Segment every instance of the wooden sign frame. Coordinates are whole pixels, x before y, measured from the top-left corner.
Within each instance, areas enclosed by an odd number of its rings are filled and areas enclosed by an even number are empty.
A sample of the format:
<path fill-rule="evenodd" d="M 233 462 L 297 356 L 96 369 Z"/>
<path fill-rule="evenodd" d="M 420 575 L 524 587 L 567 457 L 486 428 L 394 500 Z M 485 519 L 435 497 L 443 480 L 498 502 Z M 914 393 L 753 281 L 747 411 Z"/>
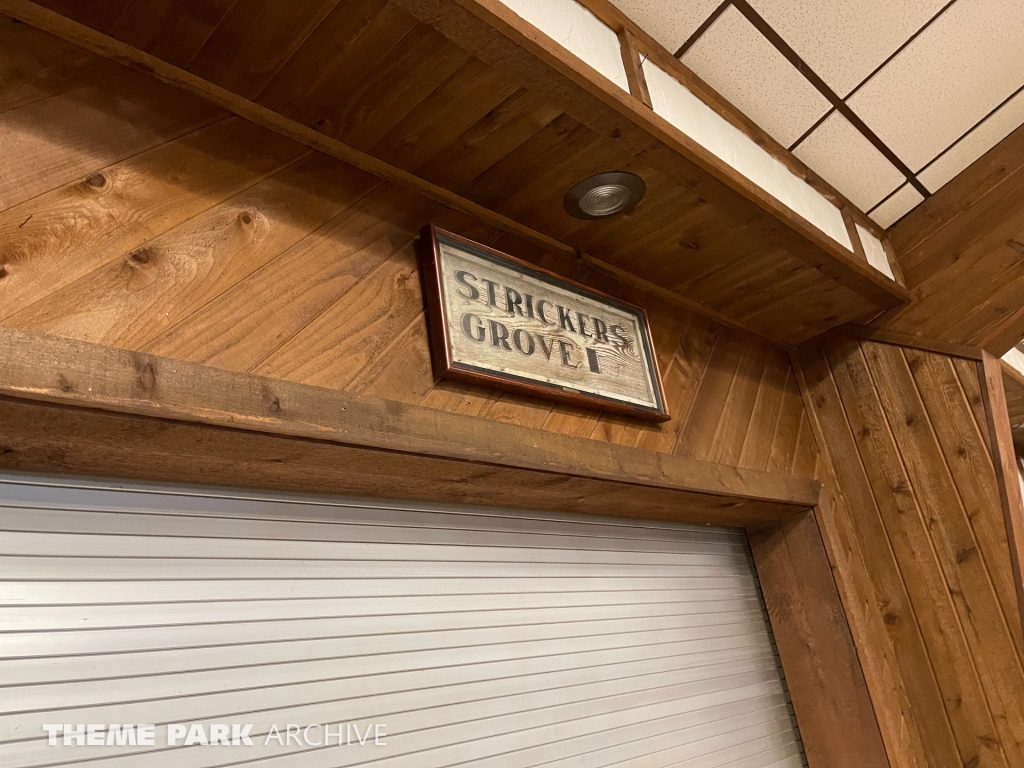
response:
<path fill-rule="evenodd" d="M 605 411 L 648 421 L 663 422 L 671 419 L 665 402 L 664 389 L 647 313 L 644 309 L 522 260 L 428 224 L 423 228 L 419 242 L 422 281 L 427 304 L 427 314 L 433 371 L 438 378 L 491 387 L 586 408 Z M 442 270 L 441 244 L 446 242 L 471 257 L 522 273 L 525 279 L 543 283 L 580 296 L 590 302 L 608 306 L 619 313 L 630 316 L 639 332 L 635 343 L 642 351 L 640 365 L 646 374 L 652 396 L 650 406 L 591 391 L 583 391 L 566 385 L 490 368 L 482 364 L 455 358 L 448 304 L 445 297 L 445 277 Z M 591 372 L 598 366 L 596 352 L 587 351 Z M 585 320 L 579 320 L 581 330 Z M 575 344 L 585 351 L 583 344 Z M 556 344 L 552 337 L 551 348 Z"/>

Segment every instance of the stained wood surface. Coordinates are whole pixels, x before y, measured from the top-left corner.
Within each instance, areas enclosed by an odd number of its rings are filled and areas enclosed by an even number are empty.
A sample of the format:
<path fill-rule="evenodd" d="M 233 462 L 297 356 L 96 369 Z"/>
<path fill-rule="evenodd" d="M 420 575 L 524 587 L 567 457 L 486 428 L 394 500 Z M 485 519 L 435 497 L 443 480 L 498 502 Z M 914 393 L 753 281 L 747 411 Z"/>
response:
<path fill-rule="evenodd" d="M 553 253 L 396 184 L 389 183 L 258 126 L 213 110 L 189 132 L 123 158 L 103 153 L 111 133 L 132 130 L 130 106 L 78 134 L 57 118 L 68 108 L 57 94 L 22 107 L 38 117 L 41 136 L 49 130 L 51 161 L 59 167 L 63 158 L 98 157 L 96 165 L 75 165 L 76 176 L 53 178 L 52 187 L 0 211 L 0 323 L 284 380 L 342 390 L 581 437 L 746 468 L 812 477 L 816 451 L 786 354 L 753 335 L 732 329 L 623 282 L 590 264 Z M 421 226 L 430 222 L 648 308 L 672 420 L 662 425 L 644 425 L 625 419 L 433 379 L 414 243 Z M 149 103 L 153 123 L 209 109 L 198 99 L 181 93 L 174 99 Z M 0 164 L 29 175 L 31 157 L 5 153 Z M 99 90 L 113 79 L 99 79 L 75 86 Z"/>
<path fill-rule="evenodd" d="M 265 0 L 244 0 L 228 5 L 195 0 L 130 0 L 111 23 L 106 6 L 51 1 L 60 17 L 27 0 L 2 0 L 0 6 L 115 58 L 201 93 L 226 108 L 344 160 L 552 248 L 585 253 L 656 284 L 723 320 L 780 341 L 799 341 L 837 324 L 875 313 L 902 300 L 903 292 L 813 228 L 740 180 L 718 181 L 720 162 L 708 156 L 695 165 L 672 128 L 669 143 L 635 124 L 652 120 L 651 110 L 633 96 L 600 94 L 568 73 L 556 74 L 544 65 L 542 83 L 529 79 L 537 68 L 514 61 L 490 61 L 442 36 L 453 32 L 434 18 L 441 31 L 385 0 L 331 0 L 287 5 Z M 612 169 L 638 171 L 647 181 L 648 197 L 627 217 L 590 223 L 572 219 L 560 207 L 564 192 L 583 177 Z"/>
<path fill-rule="evenodd" d="M 889 763 L 858 655 L 814 515 L 809 513 L 778 527 L 748 530 L 751 549 L 797 719 L 809 766 L 836 768 L 888 768 Z"/>
<path fill-rule="evenodd" d="M 1024 456 L 1024 375 L 1007 365 L 1003 364 L 1003 374 L 1004 390 L 1013 438 L 1019 454 Z"/>
<path fill-rule="evenodd" d="M 1024 644 L 997 475 L 987 436 L 989 429 L 978 362 L 937 353 L 847 337 L 801 346 L 794 358 L 822 453 L 828 503 L 817 507 L 818 521 L 860 656 L 892 766 L 976 765 L 1017 766 L 1024 752 Z"/>
<path fill-rule="evenodd" d="M 815 481 L 715 464 L 565 436 L 509 424 L 488 424 L 477 418 L 341 392 L 214 369 L 210 367 L 51 336 L 0 328 L 0 395 L 317 440 L 393 452 L 473 462 L 679 492 L 682 505 L 690 492 L 697 494 L 691 511 L 679 512 L 712 524 L 744 525 L 777 520 L 805 509 L 820 490 Z M 378 455 L 382 464 L 391 460 L 384 454 Z"/>
<path fill-rule="evenodd" d="M 887 313 L 872 324 L 877 327 L 930 339 L 984 348 L 998 357 L 1024 338 L 1024 127 L 1015 131 L 902 220 L 891 232 L 893 246 L 913 299 L 907 306 Z"/>

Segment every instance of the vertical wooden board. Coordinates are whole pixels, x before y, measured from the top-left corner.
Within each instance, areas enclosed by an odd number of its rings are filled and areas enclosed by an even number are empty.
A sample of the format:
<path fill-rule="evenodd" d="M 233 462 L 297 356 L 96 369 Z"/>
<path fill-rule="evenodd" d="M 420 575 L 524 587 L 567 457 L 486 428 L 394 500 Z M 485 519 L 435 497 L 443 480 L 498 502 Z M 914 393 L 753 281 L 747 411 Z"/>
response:
<path fill-rule="evenodd" d="M 355 85 L 369 76 L 386 58 L 396 55 L 395 49 L 416 25 L 416 20 L 392 3 L 381 0 L 349 0 L 338 4 L 277 72 L 257 99 L 259 103 L 305 125 L 313 125 L 323 118 Z"/>
<path fill-rule="evenodd" d="M 837 458 L 832 452 L 827 430 L 839 423 L 829 416 L 837 410 L 838 397 L 820 341 L 810 342 L 791 352 L 791 363 L 815 438 L 821 447 L 814 474 L 822 480 L 823 488 L 814 513 L 859 656 L 891 765 L 901 768 L 917 768 L 931 765 L 922 737 L 911 718 L 911 698 L 904 682 L 890 624 L 885 623 L 880 607 L 888 607 L 888 599 L 882 590 L 887 585 L 876 583 L 875 574 L 868 566 L 863 552 L 853 503 L 838 481 L 836 472 Z M 827 409 L 820 415 L 819 408 Z"/>
<path fill-rule="evenodd" d="M 470 56 L 430 27 L 420 24 L 404 37 L 392 56 L 388 56 L 361 81 L 349 83 L 350 88 L 315 127 L 332 137 L 365 151 L 412 112 L 419 104 L 470 61 Z"/>
<path fill-rule="evenodd" d="M 989 429 L 984 397 L 982 392 L 981 367 L 977 361 L 956 357 L 950 359 L 958 378 L 961 387 L 964 392 L 989 456 L 994 456 Z"/>
<path fill-rule="evenodd" d="M 112 61 L 94 54 L 6 16 L 0 15 L 0 113 L 95 82 L 124 73 L 124 68 Z"/>
<path fill-rule="evenodd" d="M 189 72 L 249 99 L 255 98 L 281 66 L 337 4 L 340 0 L 307 0 L 299 3 L 281 2 L 277 0 L 245 0 L 234 4 L 190 63 Z"/>
<path fill-rule="evenodd" d="M 679 436 L 689 415 L 701 382 L 706 372 L 718 334 L 723 327 L 703 315 L 691 315 L 690 322 L 684 331 L 678 348 L 664 371 L 665 395 L 672 419 L 666 423 L 646 426 L 637 441 L 637 447 L 668 453 L 672 453 L 679 443 Z"/>
<path fill-rule="evenodd" d="M 992 457 L 982 437 L 982 427 L 976 421 L 951 359 L 945 356 L 906 348 L 904 353 L 964 508 L 968 524 L 977 543 L 977 553 L 994 587 L 1011 639 L 1015 645 L 1018 664 L 1024 657 L 1024 639 L 1021 635 L 1016 591 L 1014 585 L 1005 526 L 1001 510 L 997 478 Z M 970 549 L 957 557 L 974 557 Z M 1021 694 L 1024 700 L 1024 678 Z"/>
<path fill-rule="evenodd" d="M 713 443 L 706 460 L 731 466 L 738 466 L 749 427 L 764 371 L 769 348 L 762 342 L 748 339 L 745 350 L 734 376 L 721 418 L 715 432 Z"/>
<path fill-rule="evenodd" d="M 414 170 L 423 165 L 453 142 L 463 133 L 518 90 L 516 84 L 505 75 L 472 58 L 431 93 L 400 121 L 373 144 L 370 151 L 375 156 L 406 170 Z"/>
<path fill-rule="evenodd" d="M 886 629 L 884 635 L 873 634 L 873 643 L 864 646 L 866 652 L 891 654 L 890 673 L 894 673 L 907 696 L 900 705 L 912 733 L 927 756 L 926 765 L 963 765 L 946 710 L 946 705 L 930 661 L 924 637 L 882 519 L 855 433 L 862 434 L 864 427 L 848 420 L 843 397 L 824 352 L 814 343 L 798 349 L 799 368 L 806 384 L 808 404 L 821 432 L 835 486 L 834 491 L 841 504 L 835 504 L 835 520 L 820 520 L 834 560 L 842 555 L 851 557 L 851 568 L 837 574 L 855 596 L 846 605 L 864 604 L 865 627 L 869 630 L 880 624 Z M 876 673 L 869 681 L 873 700 L 886 701 L 894 681 Z M 832 356 L 860 355 L 858 345 L 847 342 L 832 350 Z M 890 758 L 904 735 L 889 728 L 886 735 Z M 862 395 L 869 397 L 870 388 Z"/>
<path fill-rule="evenodd" d="M 732 329 L 722 329 L 716 337 L 714 347 L 689 412 L 679 434 L 678 442 L 672 453 L 704 461 L 714 446 L 714 438 L 724 410 L 738 368 L 746 350 L 745 337 Z"/>
<path fill-rule="evenodd" d="M 1024 623 L 1024 501 L 1018 475 L 1019 470 L 1018 461 L 1014 450 L 1012 429 L 1009 421 L 1002 363 L 989 353 L 983 353 L 981 378 L 986 408 L 995 469 L 1009 547 L 1015 587 L 1017 591 L 1021 619 Z"/>
<path fill-rule="evenodd" d="M 814 477 L 819 455 L 817 442 L 806 411 L 801 414 L 799 437 L 796 450 L 789 474 L 800 477 Z"/>
<path fill-rule="evenodd" d="M 388 345 L 423 312 L 423 302 L 414 247 L 409 243 L 363 278 L 360 282 L 268 357 L 252 369 L 256 374 L 338 389 L 346 389 L 363 368 L 380 356 Z"/>
<path fill-rule="evenodd" d="M 912 476 L 908 475 L 889 419 L 859 343 L 843 341 L 828 349 L 828 358 L 855 438 L 859 457 L 884 530 L 874 533 L 874 541 L 887 541 L 910 601 L 906 611 L 894 618 L 919 626 L 929 664 L 942 694 L 943 704 L 963 764 L 975 759 L 978 765 L 1007 766 L 989 705 L 958 616 L 940 561 L 931 538 L 932 512 L 918 505 Z M 925 717 L 934 717 L 935 709 Z M 918 727 L 927 727 L 923 719 Z"/>
<path fill-rule="evenodd" d="M 996 735 L 1010 766 L 1024 763 L 1021 741 L 1024 737 L 1024 672 L 989 574 L 979 552 L 979 544 L 968 520 L 971 511 L 955 484 L 901 349 L 891 345 L 864 342 L 862 348 L 872 372 L 912 489 L 923 514 L 938 564 L 957 613 L 966 646 L 953 652 L 949 661 L 955 667 L 965 667 L 964 658 L 976 669 L 997 733 L 979 732 L 978 737 L 983 745 L 988 735 Z M 949 417 L 937 407 L 935 415 Z"/>
<path fill-rule="evenodd" d="M 65 16 L 101 32 L 109 34 L 132 0 L 34 0 L 40 5 L 55 11 Z"/>
<path fill-rule="evenodd" d="M 151 241 L 141 248 L 78 280 L 8 319 L 13 327 L 36 329 L 132 349 L 140 348 L 347 208 L 377 183 L 375 178 L 363 173 L 346 176 L 342 163 L 313 153 L 222 204 Z"/>
<path fill-rule="evenodd" d="M 136 154 L 190 132 L 223 116 L 223 112 L 193 96 L 140 73 L 129 72 L 113 78 L 80 87 L 0 114 L 0 143 L 4 148 L 0 178 L 0 211 Z"/>
<path fill-rule="evenodd" d="M 430 218 L 438 206 L 403 190 L 385 184 L 303 240 L 144 347 L 151 353 L 237 370 L 249 370 L 269 356 L 352 289 L 372 271 L 411 243 L 421 222 Z M 344 174 L 362 175 L 353 169 L 345 169 Z M 253 306 L 261 307 L 261 312 L 251 312 Z"/>
<path fill-rule="evenodd" d="M 229 118 L 104 169 L 0 213 L 0 259 L 5 265 L 6 276 L 0 283 L 0 320 L 22 309 L 173 228 L 256 183 L 308 151 L 282 136 L 236 118 Z"/>
<path fill-rule="evenodd" d="M 417 174 L 426 179 L 461 194 L 474 179 L 524 143 L 561 115 L 560 110 L 532 92 L 520 89 L 465 131 L 446 148 L 417 170 Z"/>
<path fill-rule="evenodd" d="M 740 456 L 738 466 L 763 470 L 767 468 L 773 441 L 783 404 L 787 379 L 791 374 L 791 366 L 787 352 L 773 347 L 768 353 Z"/>
<path fill-rule="evenodd" d="M 800 415 L 805 409 L 795 374 L 791 369 L 787 374 L 783 390 L 783 397 L 771 441 L 767 469 L 771 471 L 783 471 L 789 466 L 798 446 L 800 437 Z"/>
<path fill-rule="evenodd" d="M 133 0 L 112 31 L 113 37 L 179 67 L 186 69 L 237 0 Z"/>
<path fill-rule="evenodd" d="M 748 530 L 752 553 L 786 678 L 810 768 L 886 768 L 889 764 L 853 640 L 814 516 L 810 513 L 780 527 Z"/>

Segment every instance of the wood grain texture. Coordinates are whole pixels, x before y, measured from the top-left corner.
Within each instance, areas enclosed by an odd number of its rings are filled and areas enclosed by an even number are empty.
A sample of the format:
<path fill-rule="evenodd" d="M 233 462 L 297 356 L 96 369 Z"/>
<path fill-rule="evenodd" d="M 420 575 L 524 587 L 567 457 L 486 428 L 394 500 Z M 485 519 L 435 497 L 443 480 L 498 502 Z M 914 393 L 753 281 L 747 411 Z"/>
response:
<path fill-rule="evenodd" d="M 748 530 L 752 553 L 793 704 L 809 765 L 836 768 L 888 768 L 889 763 L 857 653 L 814 515 L 810 513 L 779 527 Z"/>
<path fill-rule="evenodd" d="M 588 262 L 562 257 L 398 185 L 376 178 L 237 117 L 223 118 L 121 161 L 81 170 L 85 178 L 60 184 L 0 214 L 0 322 L 243 372 L 349 391 L 609 443 L 741 467 L 813 477 L 816 446 L 802 425 L 803 411 L 786 354 L 753 335 L 730 329 L 643 289 L 625 284 Z M 647 425 L 591 411 L 436 382 L 432 373 L 414 243 L 425 223 L 432 223 L 648 308 L 672 420 L 662 425 Z"/>
<path fill-rule="evenodd" d="M 1004 390 L 1014 443 L 1016 444 L 1018 454 L 1024 455 L 1024 374 L 1020 373 L 1007 364 L 1002 364 L 1003 374 Z"/>
<path fill-rule="evenodd" d="M 836 337 L 800 347 L 794 359 L 822 454 L 828 504 L 816 513 L 858 649 L 892 766 L 973 765 L 1016 766 L 1024 749 L 1024 668 L 1019 613 L 995 466 L 984 436 L 988 423 L 976 407 L 981 385 L 978 363 L 927 351 L 848 337 Z"/>
<path fill-rule="evenodd" d="M 998 357 L 1024 338 L 1024 129 L 1016 130 L 902 220 L 890 233 L 897 258 L 913 297 L 910 304 L 887 313 L 871 324 L 876 327 L 925 338 L 983 348 Z"/>
<path fill-rule="evenodd" d="M 353 394 L 215 369 L 197 364 L 0 327 L 0 393 L 16 397 L 203 423 L 373 448 L 492 464 L 720 496 L 717 506 L 733 521 L 746 515 L 748 523 L 758 522 L 758 516 L 786 516 L 806 507 L 820 489 L 815 481 L 719 465 L 592 441 L 585 441 L 508 424 L 487 423 L 475 418 Z"/>
<path fill-rule="evenodd" d="M 732 172 L 655 117 L 640 99 L 603 92 L 576 72 L 541 62 L 520 44 L 491 44 L 472 35 L 457 46 L 441 16 L 455 7 L 409 9 L 381 0 L 327 0 L 289 5 L 261 0 L 132 0 L 107 37 L 25 0 L 1 0 L 0 8 L 132 66 L 205 96 L 218 105 L 340 159 L 555 250 L 584 253 L 660 286 L 693 308 L 775 340 L 799 342 L 833 325 L 876 313 L 905 299 L 904 292 L 779 204 L 738 178 L 718 179 Z M 561 209 L 562 196 L 579 179 L 611 169 L 639 172 L 648 184 L 648 197 L 628 217 L 594 222 L 573 220 Z M 78 16 L 87 25 L 93 14 Z"/>

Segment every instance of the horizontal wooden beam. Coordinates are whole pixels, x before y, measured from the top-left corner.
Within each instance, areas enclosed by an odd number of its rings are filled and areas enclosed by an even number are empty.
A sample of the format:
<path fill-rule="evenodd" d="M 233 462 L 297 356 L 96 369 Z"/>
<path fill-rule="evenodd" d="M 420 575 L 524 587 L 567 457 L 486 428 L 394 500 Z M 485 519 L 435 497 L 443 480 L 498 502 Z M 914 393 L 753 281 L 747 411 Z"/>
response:
<path fill-rule="evenodd" d="M 879 273 L 804 219 L 652 111 L 641 100 L 620 89 L 497 0 L 393 0 L 397 4 L 481 60 L 548 96 L 572 117 L 603 136 L 616 138 L 623 150 L 659 166 L 691 186 L 703 198 L 745 216 L 756 212 L 756 222 L 751 226 L 769 242 L 781 245 L 797 258 L 883 308 L 897 306 L 911 298 L 906 289 Z"/>
<path fill-rule="evenodd" d="M 27 0 L 0 0 L 0 12 L 130 68 L 150 74 L 165 82 L 194 94 L 236 115 L 381 178 L 413 190 L 427 198 L 529 241 L 545 249 L 575 257 L 577 252 L 575 248 L 401 169 L 317 131 L 129 45 Z"/>
<path fill-rule="evenodd" d="M 981 361 L 984 353 L 980 348 L 933 339 L 924 338 L 905 333 L 867 326 L 848 324 L 836 328 L 829 332 L 843 334 L 873 341 L 918 349 L 946 355 Z"/>
<path fill-rule="evenodd" d="M 333 390 L 234 372 L 72 340 L 0 327 L 0 395 L 315 440 L 390 452 L 513 468 L 526 471 L 673 492 L 684 505 L 690 494 L 714 499 L 713 510 L 702 517 L 702 522 L 777 520 L 816 504 L 820 485 L 816 481 L 725 466 L 471 417 Z"/>

